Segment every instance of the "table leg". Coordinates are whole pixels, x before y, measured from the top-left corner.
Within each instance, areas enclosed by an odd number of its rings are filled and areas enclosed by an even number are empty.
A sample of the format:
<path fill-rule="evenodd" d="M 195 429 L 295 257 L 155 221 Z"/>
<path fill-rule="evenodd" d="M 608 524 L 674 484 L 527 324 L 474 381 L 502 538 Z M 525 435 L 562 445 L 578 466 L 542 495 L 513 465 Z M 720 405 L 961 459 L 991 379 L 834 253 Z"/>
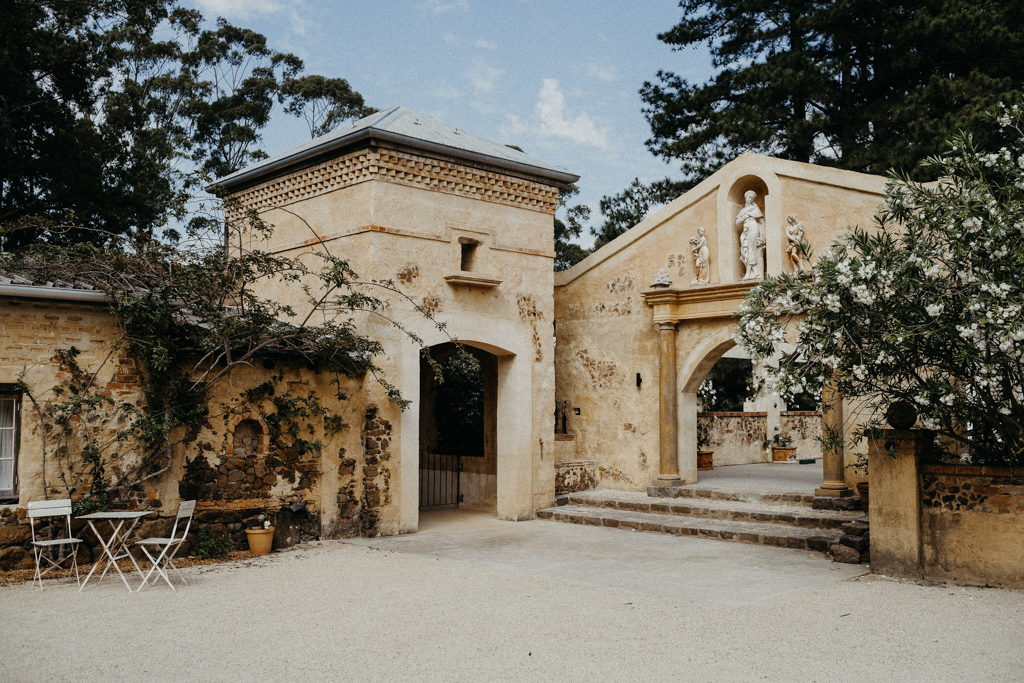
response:
<path fill-rule="evenodd" d="M 102 534 L 96 528 L 91 518 L 88 522 L 91 529 L 104 551 L 104 555 L 109 558 L 105 567 L 98 581 L 101 581 L 109 568 L 110 563 L 114 561 L 112 553 L 110 551 L 109 543 L 105 542 Z M 80 591 L 84 588 L 98 567 L 99 562 L 95 562 L 85 580 L 80 587 Z M 115 539 L 112 536 L 111 542 Z M 113 528 L 113 523 L 111 520 L 111 525 Z"/>

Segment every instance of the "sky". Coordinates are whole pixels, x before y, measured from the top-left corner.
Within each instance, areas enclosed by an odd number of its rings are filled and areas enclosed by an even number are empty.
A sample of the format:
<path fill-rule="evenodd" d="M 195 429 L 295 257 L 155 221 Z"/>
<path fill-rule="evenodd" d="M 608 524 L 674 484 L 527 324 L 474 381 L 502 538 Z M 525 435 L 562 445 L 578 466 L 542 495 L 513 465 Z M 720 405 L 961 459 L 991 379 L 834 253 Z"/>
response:
<path fill-rule="evenodd" d="M 382 109 L 399 104 L 487 138 L 518 146 L 528 153 L 580 175 L 578 202 L 589 205 L 597 219 L 600 197 L 620 192 L 637 176 L 645 182 L 679 174 L 676 167 L 654 157 L 643 144 L 650 134 L 638 92 L 644 81 L 654 81 L 659 69 L 672 71 L 692 82 L 704 82 L 712 73 L 709 53 L 702 47 L 675 53 L 656 37 L 679 22 L 682 13 L 675 0 L 189 0 L 211 21 L 218 16 L 266 35 L 271 48 L 294 53 L 305 62 L 306 73 L 345 78 L 370 106 Z M 278 112 L 264 134 L 263 149 L 272 156 L 309 140 L 309 131 L 301 120 Z M 594 239 L 587 234 L 579 241 L 588 247 Z"/>

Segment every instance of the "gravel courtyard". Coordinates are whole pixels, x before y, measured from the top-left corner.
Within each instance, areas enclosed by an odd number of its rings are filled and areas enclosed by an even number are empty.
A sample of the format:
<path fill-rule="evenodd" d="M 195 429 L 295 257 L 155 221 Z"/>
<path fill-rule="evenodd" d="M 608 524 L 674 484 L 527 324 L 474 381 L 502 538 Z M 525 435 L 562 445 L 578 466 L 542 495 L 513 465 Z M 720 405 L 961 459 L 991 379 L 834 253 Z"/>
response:
<path fill-rule="evenodd" d="M 452 681 L 622 681 L 631 680 L 740 681 L 1020 681 L 1024 676 L 1024 591 L 917 585 L 864 575 L 862 567 L 834 564 L 815 553 L 547 522 L 506 523 L 473 514 L 425 517 L 419 534 L 390 538 L 321 542 L 256 560 L 185 569 L 189 584 L 174 594 L 163 584 L 132 595 L 110 578 L 79 593 L 74 586 L 49 585 L 42 593 L 26 584 L 0 587 L 0 607 L 6 626 L 0 652 L 0 681 L 249 681 L 253 680 Z"/>

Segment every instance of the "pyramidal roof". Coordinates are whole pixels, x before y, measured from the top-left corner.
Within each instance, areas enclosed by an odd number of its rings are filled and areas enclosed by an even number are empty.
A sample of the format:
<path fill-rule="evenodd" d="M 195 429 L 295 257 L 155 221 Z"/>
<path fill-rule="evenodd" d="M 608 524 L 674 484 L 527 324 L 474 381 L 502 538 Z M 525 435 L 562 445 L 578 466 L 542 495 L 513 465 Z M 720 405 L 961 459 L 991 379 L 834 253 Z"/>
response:
<path fill-rule="evenodd" d="M 479 136 L 401 106 L 396 106 L 368 116 L 297 147 L 269 158 L 219 179 L 216 183 L 232 190 L 258 182 L 269 176 L 279 175 L 328 156 L 333 152 L 362 141 L 375 139 L 499 168 L 511 172 L 536 176 L 564 184 L 579 181 L 579 176 L 559 167 L 491 140 Z"/>

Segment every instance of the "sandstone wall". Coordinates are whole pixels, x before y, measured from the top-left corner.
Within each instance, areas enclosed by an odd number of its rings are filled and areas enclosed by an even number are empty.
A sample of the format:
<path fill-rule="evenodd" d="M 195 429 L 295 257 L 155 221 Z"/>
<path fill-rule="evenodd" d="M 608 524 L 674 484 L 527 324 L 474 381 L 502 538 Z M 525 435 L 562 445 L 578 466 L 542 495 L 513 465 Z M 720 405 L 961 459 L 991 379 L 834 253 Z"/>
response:
<path fill-rule="evenodd" d="M 738 286 L 744 271 L 739 261 L 739 229 L 734 218 L 743 204 L 743 192 L 754 190 L 766 224 L 766 271 L 771 276 L 793 268 L 785 259 L 785 216 L 794 212 L 804 224 L 805 236 L 817 254 L 851 225 L 870 226 L 886 182 L 883 178 L 745 154 L 566 272 L 556 274 L 555 287 L 557 401 L 570 402 L 569 431 L 577 436 L 576 457 L 597 460 L 603 487 L 642 490 L 658 476 L 659 446 L 659 344 L 653 309 L 642 299 L 658 269 L 665 269 L 672 281 L 670 289 L 696 293 L 693 303 L 667 313 L 677 316 L 676 350 L 679 451 L 682 458 L 695 457 L 696 423 L 696 389 L 714 362 L 733 346 L 731 314 L 741 297 L 727 289 Z M 689 241 L 704 226 L 711 260 L 709 285 L 694 283 L 695 269 Z M 821 457 L 814 441 L 821 425 L 791 423 L 800 434 L 797 448 Z M 741 462 L 758 461 L 752 441 L 724 458 Z M 864 476 L 847 470 L 849 485 Z M 853 452 L 845 454 L 847 465 L 856 461 Z"/>

